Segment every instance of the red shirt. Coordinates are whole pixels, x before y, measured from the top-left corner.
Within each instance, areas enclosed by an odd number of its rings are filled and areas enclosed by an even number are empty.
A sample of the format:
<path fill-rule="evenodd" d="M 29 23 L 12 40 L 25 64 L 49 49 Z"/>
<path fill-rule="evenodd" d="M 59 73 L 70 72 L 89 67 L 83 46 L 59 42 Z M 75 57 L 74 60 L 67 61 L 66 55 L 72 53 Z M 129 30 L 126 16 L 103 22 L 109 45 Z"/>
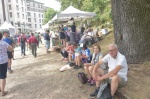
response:
<path fill-rule="evenodd" d="M 32 35 L 29 39 L 29 43 L 38 43 L 37 39 L 33 36 Z"/>
<path fill-rule="evenodd" d="M 21 39 L 23 39 L 25 43 L 26 42 L 27 42 L 26 36 L 22 35 L 23 36 L 19 36 L 18 41 L 20 43 L 21 43 Z"/>
<path fill-rule="evenodd" d="M 67 46 L 66 50 L 68 51 L 72 51 L 73 53 L 74 49 L 72 45 L 69 46 Z"/>

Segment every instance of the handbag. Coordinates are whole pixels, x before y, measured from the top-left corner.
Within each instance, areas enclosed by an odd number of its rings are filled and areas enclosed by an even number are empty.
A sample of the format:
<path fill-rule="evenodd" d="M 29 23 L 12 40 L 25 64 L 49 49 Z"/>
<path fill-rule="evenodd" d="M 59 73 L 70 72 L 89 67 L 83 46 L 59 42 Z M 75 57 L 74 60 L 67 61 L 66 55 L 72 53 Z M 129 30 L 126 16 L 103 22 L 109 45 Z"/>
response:
<path fill-rule="evenodd" d="M 107 82 L 106 82 L 102 84 L 101 83 L 99 91 L 97 95 L 97 98 L 95 99 L 113 99 L 111 95 L 110 84 Z"/>

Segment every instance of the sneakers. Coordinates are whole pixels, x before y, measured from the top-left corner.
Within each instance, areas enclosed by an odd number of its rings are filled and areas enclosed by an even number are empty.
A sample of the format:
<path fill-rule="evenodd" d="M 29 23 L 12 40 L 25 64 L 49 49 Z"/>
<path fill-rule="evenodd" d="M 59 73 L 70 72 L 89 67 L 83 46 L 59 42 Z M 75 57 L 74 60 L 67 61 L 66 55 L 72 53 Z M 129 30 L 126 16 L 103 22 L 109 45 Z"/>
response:
<path fill-rule="evenodd" d="M 90 85 L 92 86 L 96 84 L 97 83 L 93 80 L 91 80 Z"/>
<path fill-rule="evenodd" d="M 92 98 L 95 98 L 97 96 L 99 89 L 100 88 L 96 88 L 93 93 L 90 94 L 91 99 Z"/>
<path fill-rule="evenodd" d="M 69 66 L 71 67 L 75 66 L 75 63 L 71 62 L 69 62 Z"/>
<path fill-rule="evenodd" d="M 10 68 L 8 68 L 8 72 L 11 73 L 13 73 L 13 70 Z"/>
<path fill-rule="evenodd" d="M 81 67 L 82 66 L 75 65 L 74 69 L 80 69 Z"/>
<path fill-rule="evenodd" d="M 87 82 L 87 83 L 91 83 L 92 79 L 93 78 L 89 78 Z"/>

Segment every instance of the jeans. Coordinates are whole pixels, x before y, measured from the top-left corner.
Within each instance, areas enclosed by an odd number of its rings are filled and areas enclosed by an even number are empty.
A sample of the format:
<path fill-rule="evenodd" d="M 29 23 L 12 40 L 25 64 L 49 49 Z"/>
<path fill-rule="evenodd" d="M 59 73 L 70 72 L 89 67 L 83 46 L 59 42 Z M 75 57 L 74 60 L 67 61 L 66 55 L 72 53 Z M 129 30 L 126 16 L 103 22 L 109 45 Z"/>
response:
<path fill-rule="evenodd" d="M 31 43 L 31 45 L 32 55 L 36 57 L 37 55 L 36 50 L 37 52 L 37 44 L 35 43 Z"/>
<path fill-rule="evenodd" d="M 75 43 L 76 41 L 76 36 L 75 32 L 71 32 L 70 35 L 70 43 Z"/>
<path fill-rule="evenodd" d="M 24 54 L 25 56 L 25 52 L 26 44 L 24 43 L 20 43 L 21 47 L 21 54 Z"/>

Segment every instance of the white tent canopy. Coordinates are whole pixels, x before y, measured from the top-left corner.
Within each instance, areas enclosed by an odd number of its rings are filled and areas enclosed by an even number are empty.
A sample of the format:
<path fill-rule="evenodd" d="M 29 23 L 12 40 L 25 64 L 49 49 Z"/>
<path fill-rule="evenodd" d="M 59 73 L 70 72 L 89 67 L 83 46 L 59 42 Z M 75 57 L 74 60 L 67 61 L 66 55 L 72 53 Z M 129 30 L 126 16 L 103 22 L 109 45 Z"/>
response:
<path fill-rule="evenodd" d="M 96 16 L 96 13 L 94 12 L 88 12 L 82 11 L 77 9 L 72 6 L 70 6 L 67 8 L 59 14 L 58 13 L 58 18 L 63 17 L 91 17 Z"/>
<path fill-rule="evenodd" d="M 15 33 L 15 27 L 14 27 L 9 23 L 7 23 L 6 21 L 1 25 L 0 30 L 9 30 L 10 36 L 13 36 Z"/>
<path fill-rule="evenodd" d="M 0 29 L 5 29 L 9 30 L 9 28 L 16 28 L 14 27 L 9 23 L 6 22 L 6 21 L 1 25 Z"/>
<path fill-rule="evenodd" d="M 41 34 L 46 32 L 42 29 L 40 29 L 35 32 L 40 32 Z"/>
<path fill-rule="evenodd" d="M 47 23 L 41 27 L 43 28 L 41 29 L 45 29 L 49 28 L 49 23 Z"/>
<path fill-rule="evenodd" d="M 89 18 L 97 15 L 96 14 L 95 12 L 88 12 L 82 11 L 77 9 L 72 6 L 69 6 L 69 7 L 65 9 L 65 10 L 60 13 L 55 15 L 49 22 L 60 21 L 67 21 L 71 20 L 72 17 L 74 20 L 77 20 Z"/>
<path fill-rule="evenodd" d="M 9 28 L 14 28 L 15 29 L 14 25 L 13 27 L 9 22 L 8 25 L 9 23 Z"/>

